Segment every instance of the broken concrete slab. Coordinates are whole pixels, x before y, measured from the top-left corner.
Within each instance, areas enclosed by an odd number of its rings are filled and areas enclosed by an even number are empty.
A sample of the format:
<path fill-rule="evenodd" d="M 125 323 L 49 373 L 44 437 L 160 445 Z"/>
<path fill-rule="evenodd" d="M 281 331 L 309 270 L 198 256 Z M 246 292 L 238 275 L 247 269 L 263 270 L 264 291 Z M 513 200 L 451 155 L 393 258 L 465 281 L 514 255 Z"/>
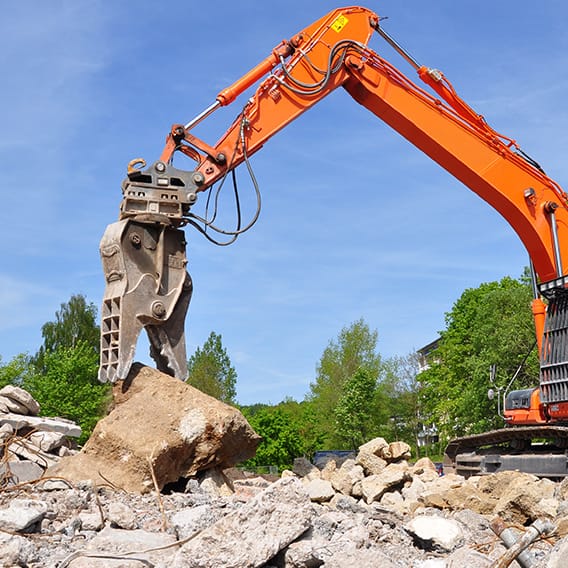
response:
<path fill-rule="evenodd" d="M 411 449 L 410 445 L 405 442 L 399 441 L 389 443 L 389 448 L 388 452 L 390 456 L 389 460 L 392 461 L 407 460 L 411 458 Z"/>
<path fill-rule="evenodd" d="M 10 485 L 16 485 L 30 481 L 34 481 L 41 478 L 44 472 L 44 469 L 32 461 L 7 461 L 7 462 L 0 464 L 0 474 L 1 486 Z"/>
<path fill-rule="evenodd" d="M 45 452 L 52 452 L 56 450 L 66 443 L 66 436 L 59 432 L 54 432 L 38 431 L 30 434 L 27 438 L 34 446 Z"/>
<path fill-rule="evenodd" d="M 4 397 L 9 399 L 25 409 L 25 411 L 21 414 L 28 414 L 34 416 L 38 416 L 40 409 L 40 405 L 32 396 L 32 395 L 22 388 L 12 385 L 7 385 L 0 389 L 0 396 L 3 400 Z"/>
<path fill-rule="evenodd" d="M 183 546 L 176 555 L 171 568 L 216 568 L 223 566 L 234 568 L 257 568 L 264 565 L 280 551 L 310 528 L 314 512 L 308 495 L 301 482 L 297 478 L 287 477 L 279 480 L 255 497 L 204 530 Z M 239 543 L 237 548 L 233 543 Z"/>
<path fill-rule="evenodd" d="M 129 491 L 144 493 L 154 489 L 155 484 L 160 490 L 167 484 L 214 467 L 229 467 L 254 456 L 260 438 L 252 429 L 240 411 L 213 398 L 185 383 L 149 367 L 134 364 L 127 381 L 116 383 L 113 390 L 115 406 L 109 415 L 98 423 L 82 451 L 74 456 L 62 458 L 61 462 L 48 471 L 49 475 L 61 476 L 71 480 L 90 480 L 96 484 L 110 484 Z"/>
<path fill-rule="evenodd" d="M 40 466 L 44 470 L 50 466 L 55 465 L 59 461 L 57 457 L 42 451 L 29 442 L 26 438 L 17 438 L 8 445 L 9 451 L 26 460 L 28 460 Z"/>
<path fill-rule="evenodd" d="M 155 533 L 140 529 L 134 530 L 115 529 L 107 526 L 102 530 L 88 544 L 84 551 L 75 554 L 76 558 L 71 559 L 66 565 L 70 568 L 107 568 L 115 566 L 119 568 L 136 568 L 142 565 L 154 566 L 156 562 L 160 562 L 160 566 L 165 566 L 169 564 L 168 560 L 174 555 L 175 549 L 173 545 L 176 539 L 173 535 L 162 533 Z"/>
<path fill-rule="evenodd" d="M 47 505 L 42 502 L 29 499 L 13 499 L 7 508 L 0 509 L 0 530 L 11 532 L 19 532 L 23 531 L 32 525 L 40 521 L 44 516 L 48 509 Z"/>
<path fill-rule="evenodd" d="M 81 436 L 81 428 L 72 421 L 61 418 L 48 418 L 32 416 L 28 416 L 12 413 L 0 414 L 0 425 L 7 424 L 11 426 L 14 430 L 18 430 L 27 428 L 44 431 L 58 432 L 64 434 L 65 436 L 77 438 Z"/>

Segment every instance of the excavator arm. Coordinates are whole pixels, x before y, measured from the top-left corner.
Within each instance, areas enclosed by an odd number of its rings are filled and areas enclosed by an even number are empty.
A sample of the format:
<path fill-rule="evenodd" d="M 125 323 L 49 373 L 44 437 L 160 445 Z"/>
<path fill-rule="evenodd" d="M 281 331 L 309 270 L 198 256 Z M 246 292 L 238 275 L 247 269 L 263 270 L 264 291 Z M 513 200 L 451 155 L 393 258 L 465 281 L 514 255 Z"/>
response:
<path fill-rule="evenodd" d="M 231 86 L 221 92 L 210 106 L 185 125 L 177 124 L 172 127 L 159 160 L 143 171 L 144 164 L 132 163 L 124 183 L 120 218 L 125 227 L 120 234 L 126 234 L 133 222 L 144 228 L 159 226 L 165 243 L 167 237 L 177 243 L 173 257 L 163 254 L 144 254 L 145 269 L 124 270 L 125 281 L 136 271 L 136 282 L 109 287 L 110 272 L 105 268 L 108 285 L 104 303 L 119 303 L 129 294 L 145 308 L 119 316 L 118 333 L 103 340 L 101 379 L 114 381 L 125 377 L 131 364 L 132 321 L 138 322 L 135 327 L 162 326 L 168 331 L 150 338 L 155 352 L 165 353 L 162 367 L 182 378 L 185 368 L 179 344 L 183 342 L 183 333 L 175 326 L 182 325 L 189 300 L 190 281 L 188 275 L 166 278 L 162 275 L 185 263 L 185 242 L 179 234 L 179 227 L 192 222 L 191 208 L 200 193 L 208 190 L 262 147 L 267 140 L 337 88 L 342 87 L 358 102 L 426 154 L 497 210 L 511 225 L 526 247 L 540 283 L 533 304 L 539 347 L 551 384 L 568 383 L 567 369 L 557 374 L 559 361 L 568 367 L 568 346 L 563 346 L 559 357 L 556 329 L 545 329 L 545 306 L 539 296 L 546 294 L 553 311 L 565 311 L 561 300 L 567 285 L 561 260 L 568 256 L 568 198 L 562 189 L 542 171 L 539 165 L 525 155 L 514 141 L 498 133 L 459 96 L 441 72 L 419 65 L 381 28 L 379 15 L 362 7 L 347 7 L 333 11 L 290 39 L 279 44 L 267 58 Z M 212 146 L 193 135 L 192 129 L 220 107 L 231 103 L 254 84 L 257 88 L 233 123 L 217 143 Z M 417 85 L 367 45 L 376 31 L 415 68 L 419 78 L 433 93 Z M 178 151 L 196 162 L 191 172 L 172 167 L 172 158 Z M 130 256 L 134 245 L 123 237 L 114 249 L 119 256 Z M 166 297 L 172 300 L 159 319 L 151 309 Z M 168 322 L 175 312 L 175 324 L 173 328 Z"/>

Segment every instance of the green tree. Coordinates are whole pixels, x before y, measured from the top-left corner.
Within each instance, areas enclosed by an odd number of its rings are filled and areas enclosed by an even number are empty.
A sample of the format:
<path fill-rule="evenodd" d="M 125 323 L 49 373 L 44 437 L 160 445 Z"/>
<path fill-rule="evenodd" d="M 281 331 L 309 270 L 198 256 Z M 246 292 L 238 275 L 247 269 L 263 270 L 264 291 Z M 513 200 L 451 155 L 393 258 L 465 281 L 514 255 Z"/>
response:
<path fill-rule="evenodd" d="M 97 318 L 97 307 L 92 303 L 88 303 L 84 295 L 78 294 L 71 296 L 68 302 L 62 303 L 55 315 L 55 321 L 46 322 L 42 327 L 43 344 L 34 358 L 34 364 L 39 369 L 44 369 L 44 358 L 46 353 L 54 352 L 59 348 L 73 348 L 80 342 L 84 342 L 92 348 L 95 353 L 99 353 L 99 346 L 100 330 L 96 322 Z"/>
<path fill-rule="evenodd" d="M 110 386 L 97 382 L 98 356 L 93 347 L 86 342 L 78 340 L 73 347 L 59 347 L 44 354 L 42 370 L 35 370 L 25 376 L 22 386 L 39 402 L 42 416 L 58 416 L 72 420 L 80 425 L 83 432 L 79 442 L 82 443 L 87 440 L 98 420 L 105 414 L 110 398 Z"/>
<path fill-rule="evenodd" d="M 249 467 L 270 466 L 277 466 L 279 470 L 292 468 L 294 459 L 298 457 L 311 457 L 314 451 L 321 446 L 321 438 L 318 434 L 317 424 L 315 423 L 313 409 L 308 401 L 299 403 L 291 399 L 287 399 L 275 406 L 261 405 L 255 405 L 241 408 L 243 413 L 253 428 L 262 438 L 254 458 L 247 461 L 244 465 Z"/>
<path fill-rule="evenodd" d="M 3 364 L 0 357 L 0 388 L 10 384 L 16 386 L 20 386 L 30 371 L 31 366 L 30 357 L 26 354 L 19 354 L 14 357 L 7 363 Z"/>
<path fill-rule="evenodd" d="M 442 331 L 439 346 L 431 356 L 433 365 L 418 377 L 422 387 L 421 395 L 425 410 L 434 420 L 445 439 L 464 434 L 475 433 L 502 426 L 502 421 L 497 415 L 495 403 L 487 399 L 490 365 L 497 364 L 497 387 L 505 387 L 517 371 L 521 369 L 512 388 L 523 388 L 536 385 L 539 365 L 535 344 L 534 325 L 530 309 L 531 291 L 526 283 L 506 276 L 501 281 L 481 284 L 478 288 L 466 289 L 446 317 L 446 329 Z M 522 367 L 520 367 L 529 353 L 530 355 Z"/>
<path fill-rule="evenodd" d="M 187 382 L 201 391 L 226 403 L 234 403 L 236 395 L 236 384 L 237 374 L 222 343 L 222 336 L 212 331 L 202 348 L 198 347 L 188 362 L 189 376 Z"/>
<path fill-rule="evenodd" d="M 361 368 L 377 381 L 381 367 L 381 359 L 377 351 L 378 332 L 371 330 L 366 322 L 361 318 L 341 330 L 336 341 L 331 340 L 322 355 L 317 368 L 317 375 L 315 381 L 311 383 L 308 398 L 313 404 L 322 431 L 325 437 L 325 443 L 330 447 L 339 445 L 343 442 L 336 432 L 335 409 L 344 392 L 345 383 Z"/>
<path fill-rule="evenodd" d="M 368 370 L 358 369 L 344 384 L 343 392 L 334 410 L 338 438 L 350 448 L 356 448 L 366 442 L 370 433 L 370 424 L 372 416 L 373 407 L 370 403 L 374 399 L 377 386 L 376 378 L 372 376 Z"/>
<path fill-rule="evenodd" d="M 111 389 L 110 385 L 102 385 L 97 380 L 99 352 L 99 329 L 96 323 L 97 310 L 93 303 L 88 303 L 84 296 L 78 294 L 72 296 L 68 302 L 61 304 L 60 310 L 56 312 L 54 321 L 50 321 L 42 326 L 43 343 L 35 356 L 31 358 L 31 369 L 23 379 L 22 384 L 40 404 L 42 416 L 59 416 L 73 420 L 81 426 L 83 432 L 80 442 L 85 442 L 97 421 L 104 415 Z"/>
<path fill-rule="evenodd" d="M 382 426 L 378 427 L 379 434 L 389 440 L 403 440 L 412 446 L 414 455 L 418 455 L 418 432 L 422 425 L 422 411 L 420 407 L 420 390 L 421 386 L 418 380 L 418 357 L 416 353 L 411 353 L 405 356 L 395 356 L 383 361 L 381 375 L 379 384 L 382 389 L 382 395 L 385 401 L 384 405 L 388 414 L 387 419 L 382 418 Z"/>

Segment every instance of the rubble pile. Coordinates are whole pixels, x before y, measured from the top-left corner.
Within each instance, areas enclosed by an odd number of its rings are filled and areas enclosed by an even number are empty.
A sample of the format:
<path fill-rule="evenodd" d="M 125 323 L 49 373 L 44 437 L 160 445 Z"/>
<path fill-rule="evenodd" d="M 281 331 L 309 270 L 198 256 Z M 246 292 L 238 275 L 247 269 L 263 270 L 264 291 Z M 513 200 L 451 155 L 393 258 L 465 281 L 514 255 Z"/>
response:
<path fill-rule="evenodd" d="M 78 438 L 81 434 L 81 428 L 73 422 L 62 418 L 44 418 L 38 416 L 40 408 L 36 400 L 24 389 L 10 385 L 0 388 L 0 488 L 13 485 L 40 478 L 48 468 L 55 465 L 61 457 L 75 453 L 73 438 Z"/>
<path fill-rule="evenodd" d="M 562 568 L 568 551 L 568 481 L 557 483 L 517 472 L 506 472 L 467 479 L 454 475 L 438 476 L 434 464 L 426 458 L 410 464 L 409 447 L 400 442 L 388 443 L 379 438 L 362 446 L 354 458 L 341 461 L 329 460 L 319 468 L 301 458 L 275 482 L 231 469 L 214 468 L 201 472 L 163 492 L 127 492 L 110 484 L 49 479 L 0 491 L 0 565 L 8 567 L 108 568 L 148 566 L 158 568 L 353 568 L 451 568 L 518 567 L 516 550 L 509 551 L 497 534 L 508 535 L 510 544 L 533 531 L 536 540 L 523 552 L 522 565 L 534 568 Z"/>
<path fill-rule="evenodd" d="M 542 518 L 552 519 L 564 532 L 568 532 L 568 485 L 560 485 L 548 479 L 540 479 L 534 475 L 513 471 L 505 471 L 495 475 L 464 477 L 452 473 L 440 476 L 434 463 L 427 457 L 409 465 L 410 447 L 404 442 L 387 443 L 383 438 L 377 438 L 360 447 L 356 457 L 339 463 L 331 459 L 319 469 L 303 458 L 296 460 L 293 472 L 283 475 L 296 475 L 301 478 L 312 500 L 318 502 L 329 502 L 340 496 L 352 497 L 369 505 L 376 503 L 401 515 L 418 514 L 423 510 L 430 508 L 445 511 L 468 509 L 482 515 L 499 516 L 506 522 L 523 526 Z"/>

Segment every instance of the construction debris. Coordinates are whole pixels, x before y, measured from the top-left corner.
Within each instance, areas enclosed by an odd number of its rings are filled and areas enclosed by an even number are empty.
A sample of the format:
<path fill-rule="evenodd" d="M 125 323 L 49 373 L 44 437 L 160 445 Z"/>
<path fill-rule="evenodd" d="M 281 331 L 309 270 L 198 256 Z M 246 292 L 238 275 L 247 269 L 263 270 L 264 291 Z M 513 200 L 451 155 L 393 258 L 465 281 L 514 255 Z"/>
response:
<path fill-rule="evenodd" d="M 15 386 L 8 385 L 0 389 L 0 488 L 38 479 L 43 476 L 48 467 L 55 465 L 62 456 L 74 453 L 75 442 L 71 439 L 81 436 L 81 428 L 73 422 L 62 418 L 49 418 L 39 417 L 40 406 L 26 390 Z"/>
<path fill-rule="evenodd" d="M 365 446 L 349 460 L 328 460 L 318 468 L 301 458 L 277 482 L 233 469 L 214 468 L 194 474 L 184 484 L 178 483 L 175 491 L 147 493 L 128 492 L 108 484 L 96 485 L 91 481 L 32 484 L 0 490 L 0 566 L 87 568 L 150 566 L 156 568 L 209 568 L 219 566 L 237 568 L 350 568 L 357 565 L 367 568 L 467 568 L 519 567 L 512 546 L 529 544 L 517 557 L 530 568 L 562 568 L 568 546 L 568 509 L 565 504 L 568 481 L 556 483 L 513 471 L 466 479 L 456 475 L 439 476 L 433 463 L 425 458 L 409 464 L 405 452 L 382 453 L 385 464 L 381 473 L 358 462 L 372 463 L 368 458 L 380 450 Z M 381 489 L 365 496 L 361 487 L 370 476 Z M 491 527 L 496 527 L 513 537 L 506 545 Z M 530 498 L 514 500 L 520 486 Z M 373 447 L 389 447 L 376 439 Z M 312 492 L 315 485 L 326 489 Z M 541 536 L 534 539 L 536 528 Z"/>

